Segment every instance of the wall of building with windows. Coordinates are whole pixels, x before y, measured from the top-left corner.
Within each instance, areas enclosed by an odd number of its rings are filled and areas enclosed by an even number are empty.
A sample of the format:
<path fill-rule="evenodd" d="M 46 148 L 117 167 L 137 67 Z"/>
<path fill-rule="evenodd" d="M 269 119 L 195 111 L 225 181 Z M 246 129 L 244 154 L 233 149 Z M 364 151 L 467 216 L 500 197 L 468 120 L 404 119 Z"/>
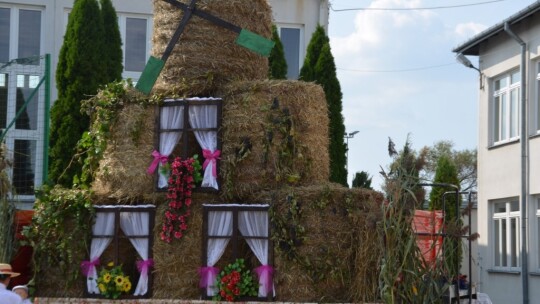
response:
<path fill-rule="evenodd" d="M 526 83 L 525 95 L 528 102 L 529 184 L 527 203 L 528 260 L 529 268 L 528 272 L 531 303 L 540 300 L 540 290 L 532 287 L 540 283 L 540 218 L 539 214 L 540 178 L 540 41 L 537 37 L 540 32 L 540 22 L 531 17 L 526 21 L 512 26 L 512 30 L 527 44 L 527 79 L 521 79 L 520 69 L 521 57 L 521 47 L 505 33 L 494 36 L 482 43 L 479 60 L 485 86 L 479 93 L 478 115 L 478 211 L 479 253 L 481 260 L 479 279 L 479 291 L 487 293 L 499 303 L 515 303 L 521 301 L 522 266 L 521 245 L 522 240 L 520 207 L 521 193 L 521 164 L 522 154 L 520 142 L 520 102 L 520 92 Z M 508 292 L 515 289 L 516 293 Z"/>

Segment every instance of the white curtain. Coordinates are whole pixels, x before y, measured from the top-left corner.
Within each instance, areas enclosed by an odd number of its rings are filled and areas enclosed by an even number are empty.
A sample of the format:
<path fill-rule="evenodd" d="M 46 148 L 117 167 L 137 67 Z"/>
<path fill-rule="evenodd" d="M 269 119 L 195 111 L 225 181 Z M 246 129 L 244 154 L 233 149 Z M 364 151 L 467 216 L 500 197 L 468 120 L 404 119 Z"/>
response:
<path fill-rule="evenodd" d="M 120 226 L 126 236 L 136 236 L 149 235 L 149 212 L 120 212 Z M 149 239 L 145 237 L 146 238 L 128 238 L 133 245 L 140 256 L 144 265 L 146 265 L 140 270 L 141 274 L 136 288 L 134 292 L 134 296 L 147 294 L 148 288 L 148 271 L 151 266 L 149 258 Z"/>
<path fill-rule="evenodd" d="M 233 224 L 232 225 L 233 215 L 231 211 L 210 211 L 208 214 L 208 236 L 232 236 Z M 230 239 L 228 238 L 208 238 L 207 259 L 207 267 L 213 267 L 223 254 Z M 217 289 L 214 285 L 216 277 L 212 275 L 207 275 L 207 296 L 213 296 L 217 293 Z"/>
<path fill-rule="evenodd" d="M 184 119 L 184 106 L 165 106 L 160 109 L 160 130 L 169 129 L 179 129 L 183 127 Z M 180 139 L 182 135 L 182 131 L 168 131 L 166 132 L 161 132 L 160 136 L 159 153 L 164 156 L 169 156 Z M 165 175 L 159 172 L 158 188 L 166 188 L 168 184 L 168 175 Z M 164 102 L 170 102 L 174 100 L 167 100 Z M 160 162 L 159 167 L 161 168 L 162 164 Z"/>
<path fill-rule="evenodd" d="M 238 217 L 238 221 L 239 229 L 242 235 L 248 237 L 250 236 L 255 237 L 268 237 L 269 222 L 268 217 L 268 211 L 240 211 Z M 268 264 L 268 249 L 269 243 L 268 239 L 246 238 L 248 244 L 263 267 L 264 268 L 268 268 L 263 271 L 270 271 L 271 268 Z M 262 275 L 260 278 L 259 297 L 267 297 L 267 292 L 271 287 L 273 290 L 273 284 L 271 280 L 271 272 L 270 275 Z"/>
<path fill-rule="evenodd" d="M 203 155 L 206 158 L 205 163 L 204 175 L 203 176 L 202 187 L 211 187 L 218 189 L 216 169 L 216 163 L 220 152 L 216 151 L 217 147 L 217 131 L 194 131 L 195 136 L 199 144 L 203 150 Z M 191 105 L 189 108 L 189 121 L 192 128 L 217 128 L 217 105 Z M 205 155 L 204 150 L 207 150 Z"/>
<path fill-rule="evenodd" d="M 108 212 L 96 212 L 96 220 L 93 226 L 93 235 L 108 236 L 108 237 L 93 238 L 91 244 L 90 257 L 90 261 L 94 261 L 99 260 L 99 258 L 110 243 L 114 232 L 114 213 Z M 88 293 L 100 294 L 98 287 L 97 282 L 97 271 L 95 265 L 91 265 L 89 270 L 89 274 L 87 277 L 87 283 Z"/>

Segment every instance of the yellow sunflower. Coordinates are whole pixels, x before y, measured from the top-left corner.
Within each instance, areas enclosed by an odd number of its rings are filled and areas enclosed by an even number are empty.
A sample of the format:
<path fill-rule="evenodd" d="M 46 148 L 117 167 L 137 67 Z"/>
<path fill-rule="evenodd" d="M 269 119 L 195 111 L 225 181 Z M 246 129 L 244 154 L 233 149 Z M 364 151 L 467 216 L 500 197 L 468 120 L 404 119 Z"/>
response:
<path fill-rule="evenodd" d="M 117 286 L 123 286 L 124 282 L 124 277 L 122 276 L 118 276 L 115 278 L 115 282 Z"/>
<path fill-rule="evenodd" d="M 110 273 L 106 273 L 103 277 L 104 284 L 105 283 L 109 283 L 111 280 L 111 275 Z"/>
<path fill-rule="evenodd" d="M 99 289 L 101 293 L 104 293 L 106 290 L 106 286 L 104 284 L 100 283 L 98 286 Z"/>
<path fill-rule="evenodd" d="M 127 293 L 128 292 L 129 292 L 132 286 L 130 281 L 128 280 L 127 279 L 124 283 L 123 287 L 123 291 Z"/>
<path fill-rule="evenodd" d="M 109 267 L 113 267 L 114 266 L 114 262 L 110 261 L 112 262 L 110 262 L 106 265 Z"/>

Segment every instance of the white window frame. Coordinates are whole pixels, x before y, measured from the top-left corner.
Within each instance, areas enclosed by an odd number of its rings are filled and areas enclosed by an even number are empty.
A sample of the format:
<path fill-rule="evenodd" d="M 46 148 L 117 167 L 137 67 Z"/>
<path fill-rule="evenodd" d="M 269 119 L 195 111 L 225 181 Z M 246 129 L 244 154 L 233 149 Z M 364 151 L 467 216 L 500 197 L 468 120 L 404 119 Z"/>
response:
<path fill-rule="evenodd" d="M 281 40 L 281 30 L 282 28 L 293 29 L 299 29 L 299 51 L 298 55 L 299 61 L 298 73 L 299 73 L 303 65 L 305 57 L 306 46 L 305 43 L 306 39 L 305 38 L 305 26 L 302 24 L 293 24 L 283 23 L 280 23 L 276 24 L 277 31 L 280 38 Z M 295 80 L 297 79 L 292 79 Z"/>
<path fill-rule="evenodd" d="M 535 214 L 536 222 L 536 230 L 530 234 L 532 236 L 536 243 L 536 264 L 537 272 L 540 272 L 540 195 L 538 195 L 532 198 L 534 199 L 532 200 L 536 201 L 536 210 Z"/>
<path fill-rule="evenodd" d="M 19 35 L 19 15 L 20 10 L 29 10 L 38 11 L 41 13 L 40 36 L 40 54 L 35 55 L 42 55 L 44 51 L 44 43 L 45 11 L 44 7 L 40 6 L 22 5 L 12 5 L 0 3 L 0 8 L 5 8 L 10 9 L 10 22 L 9 45 L 9 55 L 8 53 L 9 60 L 12 60 L 18 58 L 18 51 L 19 43 L 18 39 Z"/>
<path fill-rule="evenodd" d="M 499 145 L 519 139 L 520 133 L 520 105 L 521 79 L 513 84 L 511 81 L 513 75 L 521 76 L 519 69 L 515 70 L 512 70 L 493 79 L 493 91 L 490 102 L 491 108 L 491 123 L 490 130 L 493 145 Z M 514 126 L 516 133 L 514 136 L 510 137 L 511 121 L 511 98 L 512 92 L 517 91 L 517 95 L 515 100 L 516 106 L 514 116 Z M 497 112 L 497 108 L 501 102 L 495 103 L 496 98 L 503 99 L 501 98 L 506 98 L 506 104 L 503 109 L 499 109 L 499 117 L 501 120 L 497 123 L 495 113 Z M 496 90 L 495 83 L 502 80 L 506 80 L 507 85 Z M 502 131 L 502 119 L 506 125 L 506 130 Z M 502 110 L 505 110 L 504 116 Z"/>
<path fill-rule="evenodd" d="M 540 62 L 539 60 L 536 64 L 536 101 L 534 106 L 533 119 L 532 119 L 535 124 L 532 130 L 534 130 L 533 133 L 538 134 L 540 134 Z"/>
<path fill-rule="evenodd" d="M 521 263 L 520 251 L 521 245 L 521 235 L 520 226 L 521 224 L 519 198 L 511 198 L 513 199 L 495 201 L 491 205 L 492 209 L 491 216 L 491 236 L 492 241 L 491 250 L 493 262 L 492 265 L 495 270 L 510 271 L 519 271 Z M 497 221 L 506 223 L 506 232 L 504 236 L 506 244 L 506 252 L 502 253 L 502 240 L 496 241 L 497 235 L 502 235 L 502 225 L 498 224 L 499 234 L 495 231 L 496 227 L 495 222 Z M 515 241 L 516 266 L 508 266 L 512 264 L 512 238 L 515 238 L 516 242 Z M 496 212 L 496 204 L 505 203 L 505 212 Z M 515 235 L 512 236 L 511 221 L 515 219 L 516 223 Z M 498 262 L 495 252 L 497 248 L 495 248 L 498 243 L 499 247 L 499 252 L 501 253 Z M 511 211 L 511 204 L 516 202 L 519 210 Z M 506 259 L 506 266 L 503 266 L 504 259 Z"/>
<path fill-rule="evenodd" d="M 151 15 L 137 14 L 130 14 L 117 12 L 118 19 L 122 42 L 123 60 L 123 64 L 124 68 L 122 76 L 125 79 L 129 78 L 133 80 L 134 86 L 143 72 L 129 71 L 125 70 L 125 62 L 126 58 L 125 54 L 126 34 L 126 26 L 127 18 L 146 19 L 147 23 L 147 29 L 146 27 L 147 34 L 146 51 L 146 55 L 145 62 L 147 62 L 150 56 L 150 52 L 152 47 L 152 42 L 153 20 Z"/>

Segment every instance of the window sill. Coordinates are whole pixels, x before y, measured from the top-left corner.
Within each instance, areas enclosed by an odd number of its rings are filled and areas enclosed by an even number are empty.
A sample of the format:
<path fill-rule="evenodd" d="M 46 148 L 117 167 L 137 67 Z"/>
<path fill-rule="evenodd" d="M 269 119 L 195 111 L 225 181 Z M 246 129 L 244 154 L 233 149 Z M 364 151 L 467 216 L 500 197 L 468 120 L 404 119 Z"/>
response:
<path fill-rule="evenodd" d="M 488 150 L 496 149 L 498 148 L 507 146 L 515 144 L 520 142 L 520 139 L 518 138 L 505 142 L 496 144 L 494 143 L 490 144 L 490 146 L 488 146 Z"/>
<path fill-rule="evenodd" d="M 497 274 L 503 274 L 516 275 L 520 275 L 521 273 L 521 271 L 519 270 L 512 270 L 494 269 L 488 269 L 487 271 L 488 273 Z"/>
<path fill-rule="evenodd" d="M 529 272 L 529 275 L 532 276 L 536 276 L 540 277 L 540 272 Z"/>

